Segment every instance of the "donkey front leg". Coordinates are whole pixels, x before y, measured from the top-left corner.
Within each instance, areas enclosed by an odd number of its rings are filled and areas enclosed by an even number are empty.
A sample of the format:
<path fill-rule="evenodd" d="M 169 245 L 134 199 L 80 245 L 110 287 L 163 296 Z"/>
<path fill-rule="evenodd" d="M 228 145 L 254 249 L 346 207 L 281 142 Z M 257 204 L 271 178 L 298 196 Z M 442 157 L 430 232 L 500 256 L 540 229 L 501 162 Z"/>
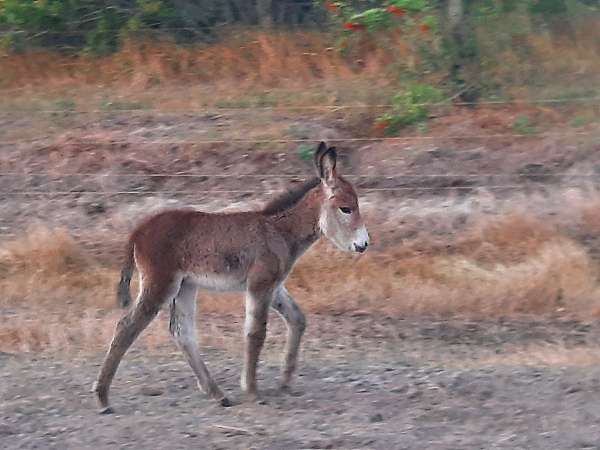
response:
<path fill-rule="evenodd" d="M 305 316 L 300 308 L 291 296 L 285 287 L 281 286 L 276 292 L 271 307 L 285 320 L 288 330 L 285 350 L 284 363 L 282 369 L 282 373 L 281 388 L 285 390 L 289 389 L 291 379 L 296 367 L 301 340 L 306 327 L 306 321 Z"/>
<path fill-rule="evenodd" d="M 245 344 L 244 353 L 244 361 L 241 378 L 241 387 L 248 401 L 255 401 L 259 400 L 257 391 L 256 374 L 258 360 L 265 340 L 268 314 L 268 309 L 271 302 L 272 294 L 267 290 L 250 288 L 246 294 L 245 304 L 246 312 L 244 331 Z"/>

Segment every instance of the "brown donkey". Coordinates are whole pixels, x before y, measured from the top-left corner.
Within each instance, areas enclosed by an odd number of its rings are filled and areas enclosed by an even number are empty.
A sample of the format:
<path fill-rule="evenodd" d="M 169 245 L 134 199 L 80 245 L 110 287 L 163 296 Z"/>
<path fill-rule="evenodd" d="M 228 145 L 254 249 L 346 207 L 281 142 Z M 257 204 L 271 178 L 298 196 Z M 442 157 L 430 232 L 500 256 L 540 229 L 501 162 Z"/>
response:
<path fill-rule="evenodd" d="M 93 389 L 97 396 L 102 412 L 111 413 L 108 399 L 109 387 L 123 356 L 134 341 L 158 313 L 165 301 L 170 303 L 170 331 L 194 372 L 201 389 L 224 406 L 231 406 L 230 402 L 212 378 L 201 357 L 196 338 L 196 295 L 199 288 L 217 291 L 244 291 L 246 316 L 244 328 L 245 346 L 241 386 L 248 399 L 257 401 L 256 371 L 259 355 L 265 339 L 269 306 L 278 312 L 286 322 L 288 331 L 282 375 L 282 388 L 288 388 L 296 364 L 300 343 L 306 324 L 305 316 L 284 286 L 286 278 L 301 255 L 323 234 L 342 250 L 364 252 L 369 244 L 369 236 L 360 215 L 357 195 L 352 185 L 336 172 L 336 149 L 321 142 L 313 157 L 318 177 L 272 201 L 261 211 L 213 214 L 188 209 L 164 211 L 147 218 L 132 232 L 127 248 L 127 261 L 122 271 L 117 297 L 122 307 L 130 303 L 129 285 L 135 264 L 138 270 L 141 282 L 138 297 L 132 308 L 117 324 L 114 336 Z"/>

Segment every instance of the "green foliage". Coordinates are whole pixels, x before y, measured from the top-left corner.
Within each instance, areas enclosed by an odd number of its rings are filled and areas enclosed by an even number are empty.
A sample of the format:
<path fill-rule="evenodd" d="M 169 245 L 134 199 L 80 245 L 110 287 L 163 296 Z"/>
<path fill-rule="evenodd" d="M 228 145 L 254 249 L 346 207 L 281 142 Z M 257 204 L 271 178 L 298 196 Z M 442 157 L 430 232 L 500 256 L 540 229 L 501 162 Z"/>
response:
<path fill-rule="evenodd" d="M 430 105 L 443 101 L 443 93 L 438 89 L 430 85 L 424 84 L 412 84 L 392 98 L 393 109 L 389 112 L 384 114 L 377 119 L 376 124 L 378 128 L 382 128 L 386 134 L 391 134 L 396 132 L 403 127 L 415 124 L 419 124 L 427 120 L 429 115 Z"/>
<path fill-rule="evenodd" d="M 400 67 L 400 78 L 410 72 L 412 79 L 421 79 L 424 72 L 437 69 L 436 64 L 440 60 L 435 42 L 439 29 L 436 7 L 438 2 L 431 0 L 389 0 L 369 3 L 371 7 L 362 11 L 355 1 L 340 1 L 327 4 L 332 16 L 340 25 L 339 29 L 345 35 L 344 43 L 348 44 L 355 35 L 359 42 L 364 33 L 369 33 L 375 40 L 381 36 L 381 42 L 385 41 L 385 30 L 394 29 L 401 32 L 407 42 L 414 48 L 415 54 L 419 54 L 423 57 L 418 67 Z M 428 103 L 437 102 L 442 99 L 442 92 L 432 85 L 413 83 L 408 84 L 405 90 L 395 95 L 391 100 L 393 107 L 391 111 L 377 118 L 375 124 L 376 128 L 383 129 L 385 133 L 393 133 L 405 126 L 422 123 L 428 119 Z"/>
<path fill-rule="evenodd" d="M 18 48 L 29 46 L 60 46 L 102 53 L 115 50 L 126 33 L 143 28 L 156 28 L 176 26 L 182 23 L 173 5 L 170 0 L 131 0 L 111 5 L 101 0 L 5 0 L 0 2 L 0 29 L 6 45 Z"/>
<path fill-rule="evenodd" d="M 76 109 L 76 102 L 71 98 L 64 98 L 57 100 L 55 103 L 55 108 L 60 111 L 66 112 L 73 111 Z"/>
<path fill-rule="evenodd" d="M 217 27 L 224 23 L 255 25 L 263 23 L 266 14 L 271 23 L 299 24 L 322 23 L 324 15 L 323 9 L 304 0 L 300 6 L 297 0 L 273 0 L 273 8 L 262 11 L 259 2 L 250 2 L 246 0 L 231 0 L 227 2 L 220 0 L 6 0 L 0 0 L 0 48 L 19 49 L 29 47 L 46 47 L 98 53 L 115 51 L 126 37 L 137 36 L 151 37 L 158 35 L 167 35 L 179 42 L 210 41 L 215 38 Z"/>
<path fill-rule="evenodd" d="M 132 110 L 143 110 L 150 109 L 151 105 L 149 102 L 130 101 L 124 100 L 111 100 L 107 99 L 101 103 L 101 109 L 107 111 Z"/>
<path fill-rule="evenodd" d="M 314 153 L 315 149 L 312 145 L 304 143 L 300 143 L 297 147 L 296 151 L 298 155 L 299 158 L 304 161 L 308 161 L 312 160 Z"/>
<path fill-rule="evenodd" d="M 387 1 L 368 2 L 372 6 L 363 10 L 353 1 L 348 1 L 326 2 L 331 13 L 333 19 L 343 23 L 347 32 L 365 30 L 371 32 L 382 30 L 394 26 L 401 26 L 405 28 L 413 27 L 422 23 L 427 23 L 429 27 L 434 25 L 435 19 L 430 14 L 423 22 L 425 13 L 434 10 L 435 1 L 430 0 L 391 0 Z"/>
<path fill-rule="evenodd" d="M 498 16 L 514 12 L 520 3 L 523 3 L 519 0 L 467 0 L 467 9 L 473 14 L 491 17 L 492 16 Z"/>
<path fill-rule="evenodd" d="M 394 5 L 405 9 L 411 12 L 420 12 L 425 10 L 431 6 L 427 0 L 393 0 L 389 2 L 390 5 Z"/>
<path fill-rule="evenodd" d="M 525 114 L 521 114 L 515 118 L 512 124 L 512 128 L 519 134 L 532 134 L 536 132 L 535 128 L 532 124 L 529 116 Z"/>
<path fill-rule="evenodd" d="M 382 8 L 371 8 L 361 13 L 352 15 L 350 19 L 353 23 L 357 23 L 366 26 L 367 30 L 372 31 L 383 28 L 387 28 L 391 22 L 390 14 L 386 10 Z"/>
<path fill-rule="evenodd" d="M 567 0 L 536 0 L 538 1 L 529 2 L 529 9 L 532 13 L 537 14 L 546 15 L 546 16 L 550 15 L 563 14 L 567 12 Z"/>
<path fill-rule="evenodd" d="M 578 115 L 578 116 L 573 117 L 570 122 L 571 126 L 575 127 L 579 127 L 584 126 L 588 123 L 588 118 L 582 115 Z"/>
<path fill-rule="evenodd" d="M 586 8 L 597 9 L 600 5 L 597 0 L 466 0 L 466 6 L 469 11 L 479 15 L 498 16 L 511 13 L 519 10 L 548 19 L 553 16 L 564 15 L 568 13 L 570 6 L 578 4 Z"/>
<path fill-rule="evenodd" d="M 513 75 L 502 66 L 505 62 L 497 56 L 505 52 L 519 61 L 530 60 L 535 42 L 526 38 L 529 34 L 540 32 L 560 37 L 561 41 L 578 39 L 578 20 L 600 12 L 600 2 L 596 0 L 462 0 L 457 9 L 452 1 L 416 0 L 373 0 L 369 1 L 350 0 L 325 3 L 332 18 L 340 24 L 340 45 L 348 54 L 354 42 L 363 43 L 366 39 L 391 48 L 398 34 L 393 35 L 389 32 L 399 33 L 417 56 L 404 65 L 401 57 L 391 65 L 401 79 L 409 75 L 414 80 L 424 80 L 434 73 L 450 94 L 460 93 L 460 98 L 469 102 L 475 101 L 482 96 L 501 94 L 502 87 L 508 83 L 541 83 L 535 65 L 528 66 L 526 73 L 515 71 Z M 502 73 L 503 79 L 488 75 Z M 392 123 L 403 123 L 397 117 Z"/>

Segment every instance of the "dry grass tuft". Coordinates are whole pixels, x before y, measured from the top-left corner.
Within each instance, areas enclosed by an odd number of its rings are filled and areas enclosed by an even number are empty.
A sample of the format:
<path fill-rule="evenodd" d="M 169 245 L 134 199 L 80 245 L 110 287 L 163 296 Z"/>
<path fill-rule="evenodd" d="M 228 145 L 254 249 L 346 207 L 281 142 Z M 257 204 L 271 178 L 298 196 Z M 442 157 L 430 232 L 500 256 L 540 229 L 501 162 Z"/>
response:
<path fill-rule="evenodd" d="M 61 274 L 83 272 L 87 270 L 91 264 L 91 260 L 87 257 L 65 229 L 52 230 L 42 227 L 35 227 L 29 229 L 24 235 L 12 241 L 6 242 L 0 250 L 0 275 L 4 277 L 28 271 L 34 272 L 37 276 L 52 277 Z"/>
<path fill-rule="evenodd" d="M 83 305 L 93 305 L 97 307 L 106 307 L 114 303 L 112 283 L 114 282 L 114 272 L 97 264 L 92 256 L 86 255 L 78 243 L 64 230 L 51 230 L 40 226 L 29 230 L 20 238 L 3 243 L 0 249 L 0 291 L 4 292 L 0 303 L 0 307 L 26 303 L 34 307 L 45 308 L 50 305 L 79 308 Z"/>
<path fill-rule="evenodd" d="M 513 264 L 524 261 L 529 257 L 539 252 L 542 247 L 550 241 L 556 238 L 558 232 L 549 225 L 531 216 L 521 213 L 513 213 L 498 217 L 488 217 L 480 218 L 471 228 L 466 231 L 465 235 L 455 247 L 463 254 L 467 254 L 477 262 L 484 265 Z"/>

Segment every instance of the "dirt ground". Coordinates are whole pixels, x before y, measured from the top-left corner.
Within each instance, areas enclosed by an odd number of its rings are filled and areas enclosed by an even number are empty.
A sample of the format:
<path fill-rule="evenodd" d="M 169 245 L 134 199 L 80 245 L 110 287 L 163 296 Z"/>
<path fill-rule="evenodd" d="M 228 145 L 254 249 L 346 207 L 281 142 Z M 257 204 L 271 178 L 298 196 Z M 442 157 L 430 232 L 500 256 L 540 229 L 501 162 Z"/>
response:
<path fill-rule="evenodd" d="M 112 399 L 116 414 L 99 416 L 90 388 L 102 357 L 102 353 L 22 354 L 0 354 L 1 389 L 0 440 L 1 448 L 132 448 L 289 449 L 320 448 L 343 449 L 593 449 L 600 448 L 600 329 L 596 323 L 586 325 L 575 321 L 500 320 L 495 322 L 354 317 L 312 316 L 293 394 L 281 394 L 275 389 L 284 330 L 280 322 L 274 319 L 259 374 L 266 405 L 239 403 L 239 343 L 220 348 L 204 348 L 207 361 L 219 383 L 238 401 L 232 408 L 219 407 L 197 390 L 191 371 L 173 344 L 147 351 L 136 347 L 126 357 L 113 384 Z M 205 323 L 215 322 L 234 343 L 238 341 L 240 316 L 202 318 Z"/>

